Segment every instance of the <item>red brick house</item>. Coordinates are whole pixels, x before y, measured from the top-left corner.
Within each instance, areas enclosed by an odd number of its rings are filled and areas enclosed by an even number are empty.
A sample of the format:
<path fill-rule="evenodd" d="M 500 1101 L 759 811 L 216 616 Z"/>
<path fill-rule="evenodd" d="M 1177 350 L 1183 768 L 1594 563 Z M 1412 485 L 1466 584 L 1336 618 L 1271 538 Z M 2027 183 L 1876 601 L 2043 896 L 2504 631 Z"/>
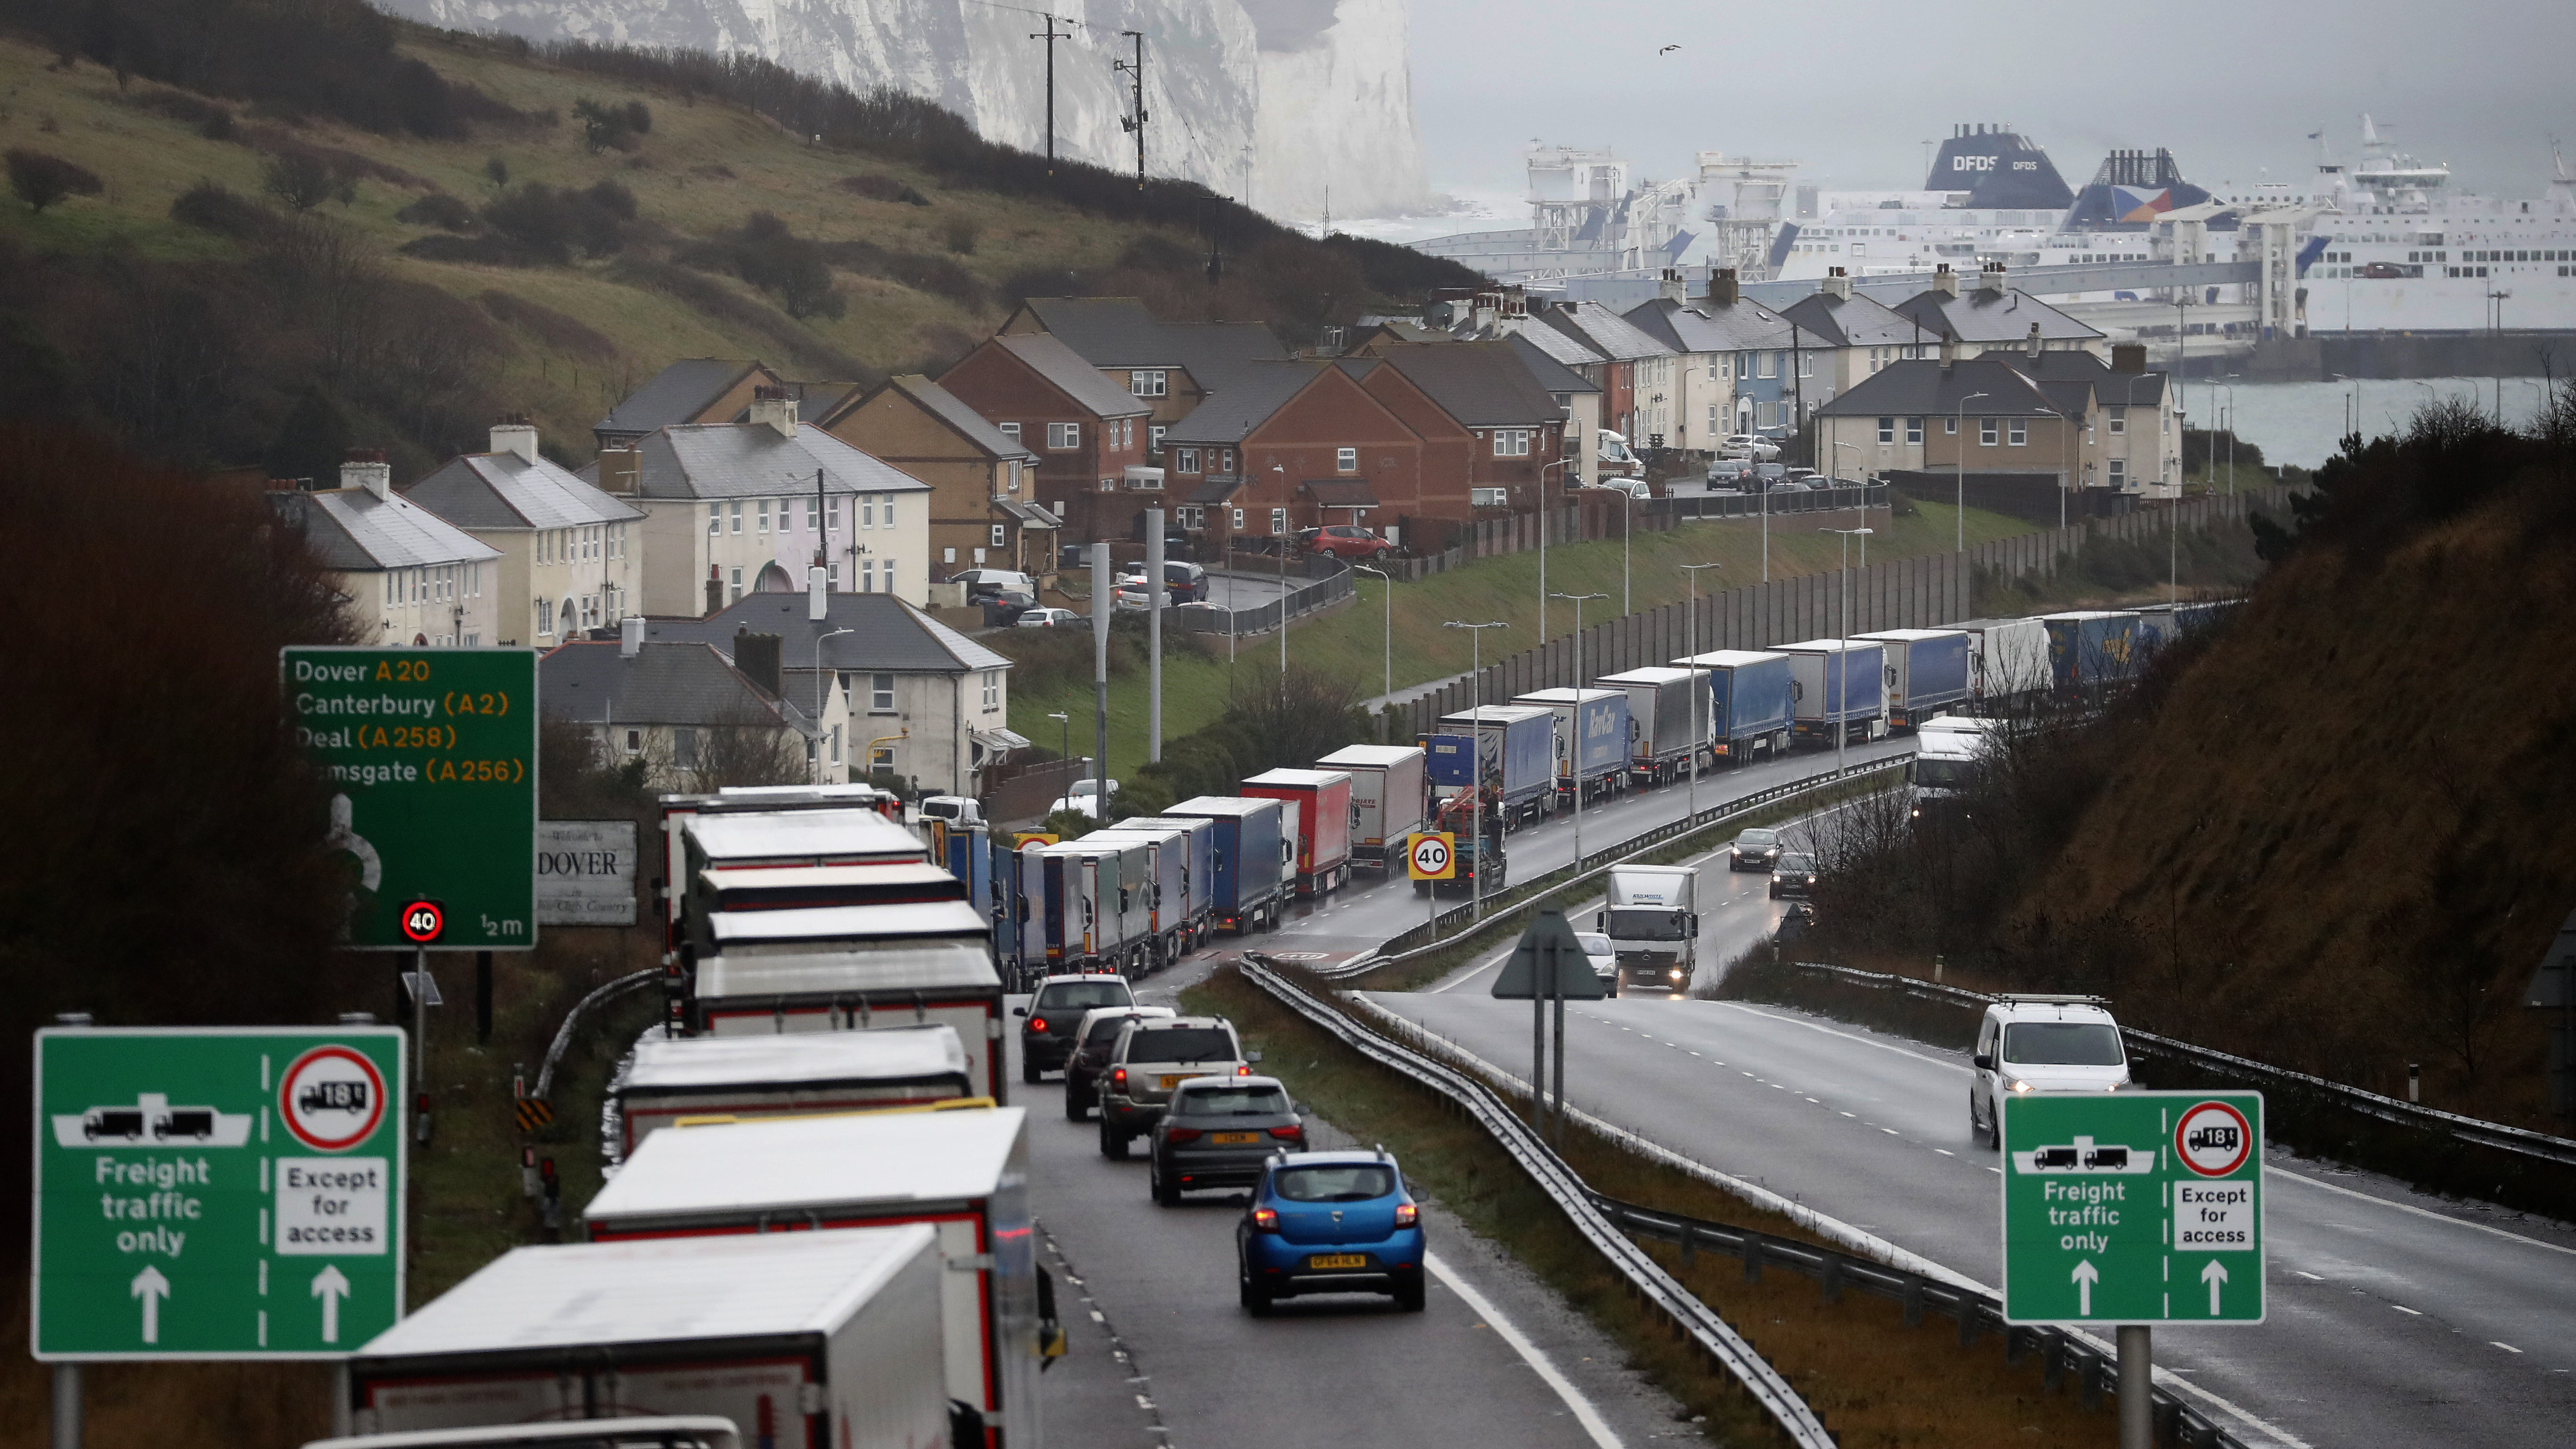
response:
<path fill-rule="evenodd" d="M 1340 364 L 1309 360 L 1235 363 L 1214 369 L 1208 397 L 1165 435 L 1164 458 L 1181 524 L 1220 548 L 1229 535 L 1251 539 L 1291 538 L 1302 527 L 1357 521 L 1377 528 L 1399 515 L 1422 515 L 1426 440 Z"/>
<path fill-rule="evenodd" d="M 1537 381 L 1508 341 L 1383 346 L 1374 357 L 1345 359 L 1337 364 L 1425 440 L 1425 466 L 1416 512 L 1429 517 L 1463 520 L 1503 510 L 1527 511 L 1541 506 L 1541 482 L 1561 493 L 1564 468 L 1559 467 L 1566 411 Z"/>
<path fill-rule="evenodd" d="M 991 337 L 937 379 L 942 388 L 1036 455 L 1036 498 L 1064 521 L 1063 543 L 1131 538 L 1133 514 L 1164 495 L 1161 471 L 1147 466 L 1149 404 L 1105 379 L 1099 371 L 1051 335 L 1041 333 Z"/>

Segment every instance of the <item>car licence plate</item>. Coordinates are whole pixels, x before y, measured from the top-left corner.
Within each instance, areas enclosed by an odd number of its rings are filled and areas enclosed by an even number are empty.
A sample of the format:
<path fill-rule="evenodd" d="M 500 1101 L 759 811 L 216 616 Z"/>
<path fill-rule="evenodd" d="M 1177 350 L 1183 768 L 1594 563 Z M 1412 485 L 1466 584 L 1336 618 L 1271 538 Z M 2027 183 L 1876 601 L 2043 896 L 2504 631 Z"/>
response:
<path fill-rule="evenodd" d="M 1161 1088 L 1165 1090 L 1173 1089 L 1181 1082 L 1186 1079 L 1183 1075 L 1164 1075 L 1159 1078 Z"/>
<path fill-rule="evenodd" d="M 1254 1143 L 1260 1140 L 1260 1134 L 1253 1132 L 1215 1132 L 1210 1135 L 1210 1142 L 1221 1145 L 1237 1145 Z"/>
<path fill-rule="evenodd" d="M 1364 1268 L 1367 1264 L 1366 1254 L 1318 1254 L 1308 1257 L 1308 1267 L 1312 1270 L 1355 1269 Z"/>

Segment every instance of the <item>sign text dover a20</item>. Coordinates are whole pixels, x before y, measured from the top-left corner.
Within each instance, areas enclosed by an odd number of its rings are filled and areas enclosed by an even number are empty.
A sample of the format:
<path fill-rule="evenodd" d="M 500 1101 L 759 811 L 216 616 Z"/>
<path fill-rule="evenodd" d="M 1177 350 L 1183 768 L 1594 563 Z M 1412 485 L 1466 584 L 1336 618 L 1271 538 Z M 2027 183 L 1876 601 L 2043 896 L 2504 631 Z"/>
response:
<path fill-rule="evenodd" d="M 537 705 L 535 653 L 526 649 L 299 647 L 281 651 L 283 699 L 300 744 L 331 782 L 331 843 L 345 869 L 350 911 L 348 945 L 363 949 L 530 949 L 539 926 L 534 883 L 537 800 Z M 442 908 L 434 942 L 404 930 L 406 907 L 425 900 Z"/>
<path fill-rule="evenodd" d="M 343 1356 L 398 1320 L 403 1296 L 405 1137 L 398 1093 L 404 1070 L 404 1036 L 392 1026 L 335 1028 L 67 1029 L 38 1032 L 33 1349 L 39 1359 L 282 1358 Z"/>

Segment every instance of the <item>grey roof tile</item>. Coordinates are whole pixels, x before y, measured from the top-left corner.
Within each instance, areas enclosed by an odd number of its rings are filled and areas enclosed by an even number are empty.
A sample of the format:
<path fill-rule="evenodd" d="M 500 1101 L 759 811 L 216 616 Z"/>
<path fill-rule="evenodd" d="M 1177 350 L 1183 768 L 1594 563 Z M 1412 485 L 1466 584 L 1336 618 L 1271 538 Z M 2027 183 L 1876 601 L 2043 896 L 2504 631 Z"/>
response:
<path fill-rule="evenodd" d="M 653 617 L 646 621 L 646 639 L 703 642 L 728 652 L 738 630 L 781 635 L 783 665 L 812 669 L 817 636 L 841 629 L 853 631 L 822 640 L 822 660 L 826 668 L 859 671 L 950 673 L 1011 667 L 1012 661 L 928 617 L 891 594 L 827 594 L 825 621 L 810 620 L 808 595 L 797 593 L 751 593 L 715 614 L 701 619 Z"/>
<path fill-rule="evenodd" d="M 1472 428 L 1536 426 L 1563 421 L 1565 410 L 1538 384 L 1516 350 L 1506 343 L 1450 343 L 1439 345 L 1389 347 L 1377 355 L 1380 362 L 1404 376 L 1461 425 Z"/>
<path fill-rule="evenodd" d="M 463 529 L 495 531 L 541 530 L 640 520 L 644 513 L 547 460 L 528 463 L 513 452 L 461 455 L 401 492 L 406 497 Z"/>
<path fill-rule="evenodd" d="M 1997 293 L 1978 288 L 1963 276 L 1958 296 L 1950 296 L 1938 290 L 1927 290 L 1898 304 L 1893 310 L 1909 318 L 1919 319 L 1935 338 L 1946 332 L 1961 341 L 1983 344 L 2024 341 L 2033 323 L 2038 323 L 2043 341 L 2099 339 L 2106 334 L 2014 288 Z"/>
<path fill-rule="evenodd" d="M 1237 444 L 1314 380 L 1327 364 L 1310 360 L 1236 362 L 1211 369 L 1211 375 L 1198 379 L 1210 388 L 1209 396 L 1166 433 L 1166 444 L 1227 446 Z"/>
<path fill-rule="evenodd" d="M 1101 418 L 1140 416 L 1151 411 L 1147 403 L 1103 377 L 1096 367 L 1054 336 L 1043 333 L 993 337 L 992 343 L 1006 349 L 1088 411 Z"/>
<path fill-rule="evenodd" d="M 690 420 L 752 370 L 762 365 L 753 360 L 701 358 L 676 360 L 622 400 L 594 427 L 597 432 L 634 435 Z"/>
<path fill-rule="evenodd" d="M 930 486 L 816 428 L 799 425 L 792 437 L 762 423 L 668 425 L 639 442 L 638 495 L 659 500 L 752 497 L 812 491 L 817 470 L 823 471 L 825 493 L 890 492 L 928 492 Z"/>
<path fill-rule="evenodd" d="M 584 723 L 702 726 L 771 719 L 801 725 L 805 714 L 763 695 L 715 647 L 700 641 L 647 641 L 635 656 L 627 657 L 619 641 L 577 641 L 558 646 L 539 657 L 539 697 L 542 711 L 550 717 Z"/>
<path fill-rule="evenodd" d="M 1588 301 L 1551 307 L 1541 314 L 1542 321 L 1582 341 L 1611 360 L 1630 360 L 1668 355 L 1678 350 L 1641 330 L 1599 302 Z"/>
<path fill-rule="evenodd" d="M 1540 387 L 1552 395 L 1565 394 L 1599 393 L 1602 389 L 1558 359 L 1537 340 L 1527 333 L 1513 332 L 1503 338 Z M 1543 333 L 1560 337 L 1553 329 L 1538 329 Z"/>
<path fill-rule="evenodd" d="M 2030 380 L 2003 360 L 1981 356 L 1946 366 L 1934 359 L 1892 362 L 1815 410 L 1822 416 L 1953 414 L 1972 394 L 1985 393 L 1965 409 L 1968 416 L 2054 415 L 2059 411 Z"/>
<path fill-rule="evenodd" d="M 283 522 L 302 533 L 325 565 L 338 572 L 360 572 L 490 561 L 502 555 L 428 509 L 396 493 L 380 500 L 361 487 L 319 492 L 278 492 L 267 495 Z"/>
<path fill-rule="evenodd" d="M 1783 308 L 1781 313 L 1799 327 L 1839 347 L 1878 347 L 1913 344 L 1925 340 L 1921 327 L 1914 321 L 1861 292 L 1845 298 L 1819 292 Z"/>

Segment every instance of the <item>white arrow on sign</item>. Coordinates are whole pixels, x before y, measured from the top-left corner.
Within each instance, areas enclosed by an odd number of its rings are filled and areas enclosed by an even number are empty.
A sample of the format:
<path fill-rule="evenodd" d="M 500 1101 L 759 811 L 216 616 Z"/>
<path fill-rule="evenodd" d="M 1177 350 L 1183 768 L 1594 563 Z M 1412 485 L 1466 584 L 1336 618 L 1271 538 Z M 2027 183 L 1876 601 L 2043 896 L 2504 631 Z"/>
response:
<path fill-rule="evenodd" d="M 322 1340 L 326 1343 L 336 1343 L 338 1338 L 339 1310 L 341 1302 L 351 1291 L 351 1284 L 334 1265 L 327 1264 L 311 1282 L 310 1295 L 322 1299 Z"/>
<path fill-rule="evenodd" d="M 2229 1280 L 2229 1274 L 2223 1264 L 2213 1258 L 2205 1267 L 2200 1276 L 2208 1286 L 2210 1299 L 2210 1315 L 2216 1318 L 2221 1312 L 2221 1288 Z"/>
<path fill-rule="evenodd" d="M 2090 1296 L 2092 1287 L 2100 1278 L 2099 1270 L 2087 1259 L 2079 1262 L 2072 1271 L 2071 1276 L 2079 1291 L 2079 1316 L 2090 1317 Z"/>
<path fill-rule="evenodd" d="M 156 1344 L 158 1339 L 158 1311 L 161 1300 L 169 1295 L 171 1288 L 169 1281 L 154 1266 L 148 1264 L 130 1281 L 130 1296 L 140 1299 L 142 1304 L 141 1337 L 145 1344 Z"/>

